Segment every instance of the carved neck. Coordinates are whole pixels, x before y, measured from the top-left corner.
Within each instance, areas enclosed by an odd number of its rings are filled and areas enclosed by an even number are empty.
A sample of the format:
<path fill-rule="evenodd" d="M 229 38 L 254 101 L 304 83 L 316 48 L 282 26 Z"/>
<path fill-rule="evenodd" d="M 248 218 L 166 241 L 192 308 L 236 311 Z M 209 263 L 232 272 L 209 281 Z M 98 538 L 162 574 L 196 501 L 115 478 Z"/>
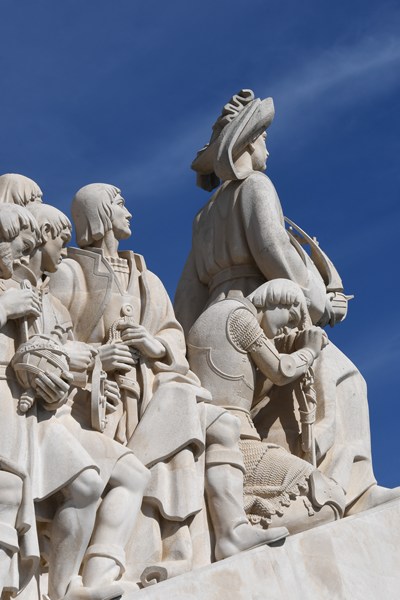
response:
<path fill-rule="evenodd" d="M 116 239 L 113 231 L 110 230 L 105 233 L 104 237 L 100 240 L 94 241 L 91 245 L 92 247 L 101 249 L 103 252 L 106 258 L 110 257 L 114 258 L 118 258 L 118 251 L 119 241 Z"/>
<path fill-rule="evenodd" d="M 40 245 L 31 256 L 29 260 L 29 269 L 33 274 L 37 282 L 41 279 L 44 273 L 42 269 L 42 248 Z"/>
<path fill-rule="evenodd" d="M 251 155 L 247 149 L 245 152 L 244 152 L 234 161 L 235 171 L 239 173 L 242 172 L 249 172 L 253 170 L 252 160 Z"/>

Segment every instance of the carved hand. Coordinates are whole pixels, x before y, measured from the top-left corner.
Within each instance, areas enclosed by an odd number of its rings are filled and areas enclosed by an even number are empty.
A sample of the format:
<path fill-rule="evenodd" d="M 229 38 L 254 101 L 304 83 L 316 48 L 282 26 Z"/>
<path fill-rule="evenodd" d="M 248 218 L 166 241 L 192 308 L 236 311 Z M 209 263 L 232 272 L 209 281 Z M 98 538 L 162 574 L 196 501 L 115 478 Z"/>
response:
<path fill-rule="evenodd" d="M 0 297 L 0 305 L 7 315 L 7 319 L 14 319 L 26 316 L 34 316 L 38 317 L 41 313 L 41 308 L 40 301 L 34 289 L 7 289 Z"/>
<path fill-rule="evenodd" d="M 49 371 L 46 373 L 41 373 L 36 377 L 37 393 L 49 404 L 58 403 L 66 399 L 70 388 L 70 383 L 62 379 L 53 373 Z M 69 373 L 65 373 L 66 378 L 72 379 L 72 375 Z"/>
<path fill-rule="evenodd" d="M 80 372 L 89 371 L 93 369 L 96 352 L 92 347 L 85 343 L 76 341 L 68 341 L 64 346 L 68 353 L 69 359 L 69 366 L 71 371 Z"/>
<path fill-rule="evenodd" d="M 328 339 L 324 331 L 318 327 L 314 326 L 299 332 L 295 342 L 295 346 L 297 350 L 304 348 L 308 348 L 314 353 L 316 357 L 319 355 L 323 347 L 328 343 Z"/>
<path fill-rule="evenodd" d="M 128 346 L 124 344 L 114 343 L 116 344 L 106 344 L 99 347 L 98 350 L 103 368 L 107 372 L 112 372 L 116 370 L 121 371 L 127 371 L 136 365 L 135 364 Z"/>
<path fill-rule="evenodd" d="M 114 381 L 107 379 L 106 378 L 104 386 L 104 394 L 106 398 L 106 412 L 109 413 L 115 412 L 120 402 L 121 396 L 118 384 Z"/>
<path fill-rule="evenodd" d="M 135 348 L 141 353 L 149 358 L 158 359 L 163 357 L 166 353 L 165 347 L 153 336 L 148 332 L 146 328 L 140 325 L 130 325 L 121 332 L 122 341 L 126 344 Z"/>

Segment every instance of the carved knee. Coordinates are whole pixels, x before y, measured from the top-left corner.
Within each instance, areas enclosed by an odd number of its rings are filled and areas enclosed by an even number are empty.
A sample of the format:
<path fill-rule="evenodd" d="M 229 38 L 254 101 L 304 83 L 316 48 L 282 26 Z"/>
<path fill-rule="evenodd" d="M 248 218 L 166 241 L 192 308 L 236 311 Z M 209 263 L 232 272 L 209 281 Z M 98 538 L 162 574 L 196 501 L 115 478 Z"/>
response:
<path fill-rule="evenodd" d="M 98 473 L 93 469 L 86 469 L 79 474 L 69 485 L 67 488 L 67 493 L 71 498 L 77 508 L 87 506 L 98 501 L 101 496 L 104 486 L 103 482 Z"/>
<path fill-rule="evenodd" d="M 205 458 L 207 467 L 223 464 L 229 464 L 240 469 L 244 473 L 243 457 L 239 447 L 240 429 L 240 421 L 232 414 L 225 412 L 207 429 L 206 438 L 206 453 Z"/>
<path fill-rule="evenodd" d="M 223 412 L 220 417 L 216 420 L 207 428 L 206 437 L 207 446 L 208 445 L 216 444 L 228 448 L 236 449 L 238 445 L 240 434 L 240 422 L 238 418 L 228 412 Z"/>

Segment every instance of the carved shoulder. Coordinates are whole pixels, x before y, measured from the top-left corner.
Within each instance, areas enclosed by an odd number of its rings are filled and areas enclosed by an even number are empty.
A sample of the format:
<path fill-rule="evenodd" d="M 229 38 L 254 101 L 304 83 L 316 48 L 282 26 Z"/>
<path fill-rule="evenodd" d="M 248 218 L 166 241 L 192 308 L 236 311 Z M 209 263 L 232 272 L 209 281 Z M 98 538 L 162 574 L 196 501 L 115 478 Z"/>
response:
<path fill-rule="evenodd" d="M 227 336 L 232 345 L 241 352 L 246 353 L 251 346 L 260 338 L 263 336 L 263 332 L 256 318 L 253 313 L 243 306 L 240 306 L 231 312 L 227 321 Z"/>
<path fill-rule="evenodd" d="M 86 291 L 85 279 L 81 268 L 74 260 L 67 258 L 61 264 L 55 273 L 51 275 L 50 282 L 50 290 L 53 295 L 60 300 L 65 307 L 69 310 L 74 300 L 75 290 Z"/>

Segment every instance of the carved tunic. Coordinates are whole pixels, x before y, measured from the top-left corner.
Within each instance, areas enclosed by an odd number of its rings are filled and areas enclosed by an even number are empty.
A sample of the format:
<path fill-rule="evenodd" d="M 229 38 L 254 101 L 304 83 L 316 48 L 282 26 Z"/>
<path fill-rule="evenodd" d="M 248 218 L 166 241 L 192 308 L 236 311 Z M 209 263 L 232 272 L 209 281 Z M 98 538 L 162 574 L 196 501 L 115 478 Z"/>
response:
<path fill-rule="evenodd" d="M 318 322 L 325 309 L 326 297 L 325 285 L 315 266 L 305 253 L 301 256 L 292 244 L 284 226 L 281 204 L 272 182 L 263 173 L 255 172 L 242 181 L 227 181 L 217 190 L 208 203 L 197 215 L 193 224 L 192 249 L 179 282 L 175 299 L 175 311 L 186 333 L 206 306 L 215 300 L 224 298 L 230 290 L 240 291 L 245 297 L 266 281 L 277 278 L 287 278 L 299 284 L 311 301 L 310 312 L 314 322 Z"/>

